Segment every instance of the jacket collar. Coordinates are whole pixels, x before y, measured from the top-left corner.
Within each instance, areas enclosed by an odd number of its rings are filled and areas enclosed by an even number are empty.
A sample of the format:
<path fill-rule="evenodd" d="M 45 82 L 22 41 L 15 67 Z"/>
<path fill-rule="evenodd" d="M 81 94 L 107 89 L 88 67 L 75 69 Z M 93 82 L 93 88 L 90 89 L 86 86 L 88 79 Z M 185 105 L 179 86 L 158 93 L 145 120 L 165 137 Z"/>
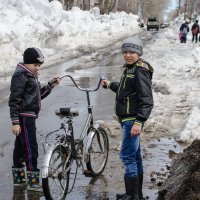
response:
<path fill-rule="evenodd" d="M 16 68 L 15 72 L 24 72 L 31 76 L 36 77 L 34 73 L 33 73 L 22 63 L 18 63 Z"/>
<path fill-rule="evenodd" d="M 138 65 L 137 64 L 140 60 L 139 58 L 135 63 L 129 64 L 125 63 L 123 66 L 125 68 L 130 68 L 136 66 L 134 65 Z"/>

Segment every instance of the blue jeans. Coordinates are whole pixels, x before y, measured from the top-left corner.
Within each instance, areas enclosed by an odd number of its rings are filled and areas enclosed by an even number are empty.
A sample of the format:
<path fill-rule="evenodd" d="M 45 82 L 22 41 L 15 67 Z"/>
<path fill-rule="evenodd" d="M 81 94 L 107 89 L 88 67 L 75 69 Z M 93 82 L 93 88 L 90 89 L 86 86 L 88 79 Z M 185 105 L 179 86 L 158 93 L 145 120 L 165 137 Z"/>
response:
<path fill-rule="evenodd" d="M 124 176 L 127 177 L 137 176 L 138 174 L 142 174 L 143 172 L 143 167 L 141 151 L 140 144 L 140 135 L 135 136 L 131 136 L 131 129 L 134 122 L 134 120 L 132 120 L 130 121 L 123 122 L 121 123 L 122 129 L 122 144 L 120 152 L 120 158 L 123 164 L 125 169 L 125 173 Z"/>

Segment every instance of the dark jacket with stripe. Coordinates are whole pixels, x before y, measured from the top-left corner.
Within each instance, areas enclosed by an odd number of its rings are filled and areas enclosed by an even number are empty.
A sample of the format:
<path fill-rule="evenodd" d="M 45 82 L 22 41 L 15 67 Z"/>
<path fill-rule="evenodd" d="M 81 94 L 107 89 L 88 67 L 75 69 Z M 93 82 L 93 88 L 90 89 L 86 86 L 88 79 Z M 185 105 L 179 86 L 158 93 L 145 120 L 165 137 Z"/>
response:
<path fill-rule="evenodd" d="M 115 111 L 117 116 L 121 119 L 132 118 L 134 118 L 138 123 L 142 123 L 147 120 L 150 114 L 153 107 L 153 99 L 151 85 L 152 85 L 151 81 L 153 73 L 153 69 L 150 65 L 150 64 L 145 61 L 141 59 L 139 59 L 135 64 L 129 65 L 125 64 L 124 67 L 124 71 L 122 76 L 120 82 L 111 82 L 109 86 L 108 87 L 113 91 L 116 93 Z"/>
<path fill-rule="evenodd" d="M 50 94 L 52 88 L 48 85 L 45 86 L 41 88 L 37 78 L 34 74 L 23 65 L 23 63 L 19 63 L 17 66 L 15 71 L 12 77 L 11 82 L 10 90 L 11 92 L 9 100 L 10 114 L 13 126 L 15 124 L 19 124 L 19 116 L 37 117 L 41 107 L 41 99 L 45 98 L 46 96 Z"/>

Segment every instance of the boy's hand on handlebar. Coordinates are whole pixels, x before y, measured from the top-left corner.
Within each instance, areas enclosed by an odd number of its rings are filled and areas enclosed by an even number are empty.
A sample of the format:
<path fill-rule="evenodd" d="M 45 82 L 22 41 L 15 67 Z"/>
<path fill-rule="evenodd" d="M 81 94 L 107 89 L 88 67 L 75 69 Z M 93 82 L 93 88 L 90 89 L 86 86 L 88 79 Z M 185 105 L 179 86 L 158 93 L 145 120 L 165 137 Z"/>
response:
<path fill-rule="evenodd" d="M 109 84 L 110 84 L 110 81 L 103 79 L 101 82 L 102 87 L 106 89 L 107 89 Z"/>
<path fill-rule="evenodd" d="M 52 88 L 59 84 L 61 80 L 61 78 L 57 77 L 54 78 L 48 82 L 49 86 Z"/>

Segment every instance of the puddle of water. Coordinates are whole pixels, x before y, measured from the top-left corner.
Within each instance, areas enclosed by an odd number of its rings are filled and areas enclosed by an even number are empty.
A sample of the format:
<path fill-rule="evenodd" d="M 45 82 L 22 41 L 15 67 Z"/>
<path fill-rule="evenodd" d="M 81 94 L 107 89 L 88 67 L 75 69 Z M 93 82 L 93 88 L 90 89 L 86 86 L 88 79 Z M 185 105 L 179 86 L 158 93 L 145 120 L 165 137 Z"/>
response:
<path fill-rule="evenodd" d="M 173 138 L 162 138 L 158 140 L 154 140 L 143 144 L 144 167 L 145 172 L 144 181 L 144 194 L 149 197 L 149 200 L 154 200 L 156 199 L 159 186 L 166 178 L 169 173 L 169 171 L 171 164 L 172 160 L 171 158 L 175 157 L 178 153 L 182 152 L 185 147 L 184 145 L 181 145 L 176 142 Z"/>
<path fill-rule="evenodd" d="M 181 152 L 185 146 L 179 145 L 174 139 L 166 138 L 162 138 L 159 140 L 153 140 L 142 144 L 143 148 L 144 164 L 144 168 L 145 172 L 144 179 L 143 192 L 145 197 L 148 197 L 148 200 L 156 200 L 157 196 L 158 188 L 159 190 L 158 184 L 161 184 L 166 178 L 169 172 L 170 166 L 172 160 L 170 157 L 176 154 Z M 114 186 L 110 183 L 110 177 L 105 170 L 104 175 L 96 178 L 88 178 L 81 174 L 81 170 L 79 170 L 75 186 L 72 192 L 68 196 L 67 194 L 67 199 L 86 200 L 115 200 L 115 196 L 118 191 L 121 191 L 124 186 L 121 182 L 117 182 L 117 178 Z M 119 170 L 120 175 L 123 175 L 123 170 Z M 116 153 L 116 159 L 119 159 Z M 111 169 L 107 169 L 110 171 Z"/>
<path fill-rule="evenodd" d="M 170 156 L 169 152 L 174 152 L 174 155 L 181 152 L 185 146 L 179 145 L 174 139 L 162 138 L 159 140 L 154 140 L 143 144 L 144 154 L 144 166 L 145 172 L 144 179 L 143 192 L 145 197 L 148 197 L 148 200 L 156 200 L 157 196 L 158 188 L 159 190 L 158 184 L 161 184 L 166 178 L 169 172 L 169 167 L 172 160 L 169 156 Z M 115 185 L 110 184 L 110 182 L 108 174 L 104 173 L 104 176 L 101 176 L 95 179 L 89 179 L 85 177 L 79 173 L 77 180 L 75 184 L 75 187 L 71 194 L 67 195 L 69 199 L 86 200 L 105 200 L 107 199 L 114 200 L 117 192 L 122 190 L 120 188 L 125 186 L 116 181 Z M 115 159 L 119 159 L 117 155 Z"/>

